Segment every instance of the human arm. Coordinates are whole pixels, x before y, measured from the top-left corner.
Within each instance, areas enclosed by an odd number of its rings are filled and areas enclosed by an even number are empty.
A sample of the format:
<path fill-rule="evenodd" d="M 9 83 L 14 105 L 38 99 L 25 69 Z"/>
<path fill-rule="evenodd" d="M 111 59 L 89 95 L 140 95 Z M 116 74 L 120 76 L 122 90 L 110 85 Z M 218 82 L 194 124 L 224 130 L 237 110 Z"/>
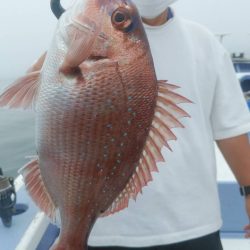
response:
<path fill-rule="evenodd" d="M 245 135 L 242 135 L 226 139 L 217 140 L 217 144 L 229 165 L 235 176 L 240 186 L 250 186 L 250 145 L 249 140 L 247 134 L 243 134 Z M 246 211 L 250 219 L 250 196 L 248 195 L 245 199 L 246 207 Z M 247 224 L 245 228 L 246 232 L 245 236 L 246 238 L 250 238 L 250 223 Z"/>

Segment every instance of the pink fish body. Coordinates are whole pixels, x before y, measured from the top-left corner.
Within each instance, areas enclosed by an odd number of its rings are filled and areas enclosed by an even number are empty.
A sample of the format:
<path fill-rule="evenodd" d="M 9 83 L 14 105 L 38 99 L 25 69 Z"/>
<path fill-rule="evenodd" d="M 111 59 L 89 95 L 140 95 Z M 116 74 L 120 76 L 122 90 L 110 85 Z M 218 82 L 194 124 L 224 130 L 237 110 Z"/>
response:
<path fill-rule="evenodd" d="M 26 76 L 22 77 L 0 96 L 0 106 L 27 107 L 33 103 L 36 111 L 36 143 L 38 158 L 30 162 L 22 169 L 27 189 L 35 202 L 53 221 L 61 224 L 61 230 L 58 240 L 51 248 L 57 250 L 68 249 L 72 250 L 85 249 L 90 231 L 98 217 L 114 213 L 128 206 L 129 198 L 134 198 L 151 179 L 151 171 L 157 171 L 156 163 L 164 160 L 161 153 L 161 147 L 168 146 L 167 140 L 177 139 L 171 131 L 172 127 L 182 127 L 179 118 L 189 115 L 176 105 L 189 100 L 173 92 L 176 87 L 163 81 L 157 81 L 147 39 L 138 13 L 131 1 L 119 0 L 91 0 L 85 2 L 79 1 L 60 18 L 50 50 L 29 71 Z"/>

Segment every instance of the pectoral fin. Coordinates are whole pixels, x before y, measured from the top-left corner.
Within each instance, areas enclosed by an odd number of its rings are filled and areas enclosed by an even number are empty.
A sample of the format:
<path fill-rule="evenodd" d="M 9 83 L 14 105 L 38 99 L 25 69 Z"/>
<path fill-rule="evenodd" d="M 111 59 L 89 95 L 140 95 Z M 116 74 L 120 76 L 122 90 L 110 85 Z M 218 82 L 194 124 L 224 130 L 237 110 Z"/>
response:
<path fill-rule="evenodd" d="M 39 57 L 36 62 L 28 69 L 26 73 L 27 73 L 27 74 L 32 72 L 41 71 L 43 65 L 46 57 L 47 56 L 47 52 L 48 51 L 44 52 L 44 55 L 43 53 L 41 57 L 40 55 L 40 59 Z"/>
<path fill-rule="evenodd" d="M 38 72 L 33 72 L 28 74 L 23 77 L 22 77 L 17 80 L 10 86 L 5 90 L 3 94 L 0 95 L 0 107 L 7 106 L 10 108 L 18 108 L 23 107 L 21 108 L 26 109 L 32 106 L 36 98 L 36 96 L 38 85 L 38 81 L 40 73 L 40 71 Z"/>

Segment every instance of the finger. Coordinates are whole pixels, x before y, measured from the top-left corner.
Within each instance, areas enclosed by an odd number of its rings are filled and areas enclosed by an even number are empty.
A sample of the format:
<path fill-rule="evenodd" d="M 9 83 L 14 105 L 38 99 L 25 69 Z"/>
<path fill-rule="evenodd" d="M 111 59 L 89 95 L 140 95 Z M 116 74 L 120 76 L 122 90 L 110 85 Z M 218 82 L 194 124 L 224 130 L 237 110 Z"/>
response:
<path fill-rule="evenodd" d="M 246 233 L 245 236 L 245 238 L 249 239 L 250 237 L 250 233 Z"/>
<path fill-rule="evenodd" d="M 244 229 L 246 233 L 245 234 L 245 238 L 249 239 L 250 237 L 250 224 L 249 224 L 245 226 Z"/>

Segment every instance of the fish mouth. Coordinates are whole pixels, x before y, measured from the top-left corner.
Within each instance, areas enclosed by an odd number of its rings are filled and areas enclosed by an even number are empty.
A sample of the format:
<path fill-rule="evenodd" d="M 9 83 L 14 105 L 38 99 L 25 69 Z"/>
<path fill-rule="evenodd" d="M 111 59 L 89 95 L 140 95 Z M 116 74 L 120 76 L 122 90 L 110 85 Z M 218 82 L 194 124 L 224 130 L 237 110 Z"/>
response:
<path fill-rule="evenodd" d="M 98 71 L 98 69 L 102 69 L 106 67 L 113 66 L 117 67 L 116 66 L 116 62 L 115 61 L 111 59 L 106 56 L 98 55 L 91 55 L 90 57 L 85 60 L 85 61 L 80 64 L 78 68 L 79 68 L 82 74 L 83 75 L 88 72 Z"/>
<path fill-rule="evenodd" d="M 85 16 L 71 17 L 71 26 L 68 30 L 68 37 L 70 37 L 68 48 L 68 52 L 66 54 L 63 62 L 60 68 L 59 67 L 59 72 L 65 75 L 71 76 L 79 73 L 79 69 L 81 65 L 85 64 L 88 68 L 94 64 L 102 62 L 108 59 L 105 52 L 100 48 L 106 46 L 99 46 L 105 44 L 108 42 L 108 38 L 101 30 L 101 24 L 94 21 Z"/>
<path fill-rule="evenodd" d="M 109 60 L 109 58 L 105 56 L 97 55 L 91 55 L 87 60 L 83 62 L 84 64 L 84 62 L 93 64 L 99 62 L 97 63 L 101 62 L 104 62 L 108 60 Z"/>
<path fill-rule="evenodd" d="M 67 78 L 71 79 L 72 78 L 83 79 L 86 73 L 93 72 L 93 71 L 106 66 L 114 65 L 114 61 L 105 56 L 97 55 L 91 55 L 78 66 L 74 67 L 69 67 L 62 72 L 61 70 L 60 70 L 63 75 Z"/>

